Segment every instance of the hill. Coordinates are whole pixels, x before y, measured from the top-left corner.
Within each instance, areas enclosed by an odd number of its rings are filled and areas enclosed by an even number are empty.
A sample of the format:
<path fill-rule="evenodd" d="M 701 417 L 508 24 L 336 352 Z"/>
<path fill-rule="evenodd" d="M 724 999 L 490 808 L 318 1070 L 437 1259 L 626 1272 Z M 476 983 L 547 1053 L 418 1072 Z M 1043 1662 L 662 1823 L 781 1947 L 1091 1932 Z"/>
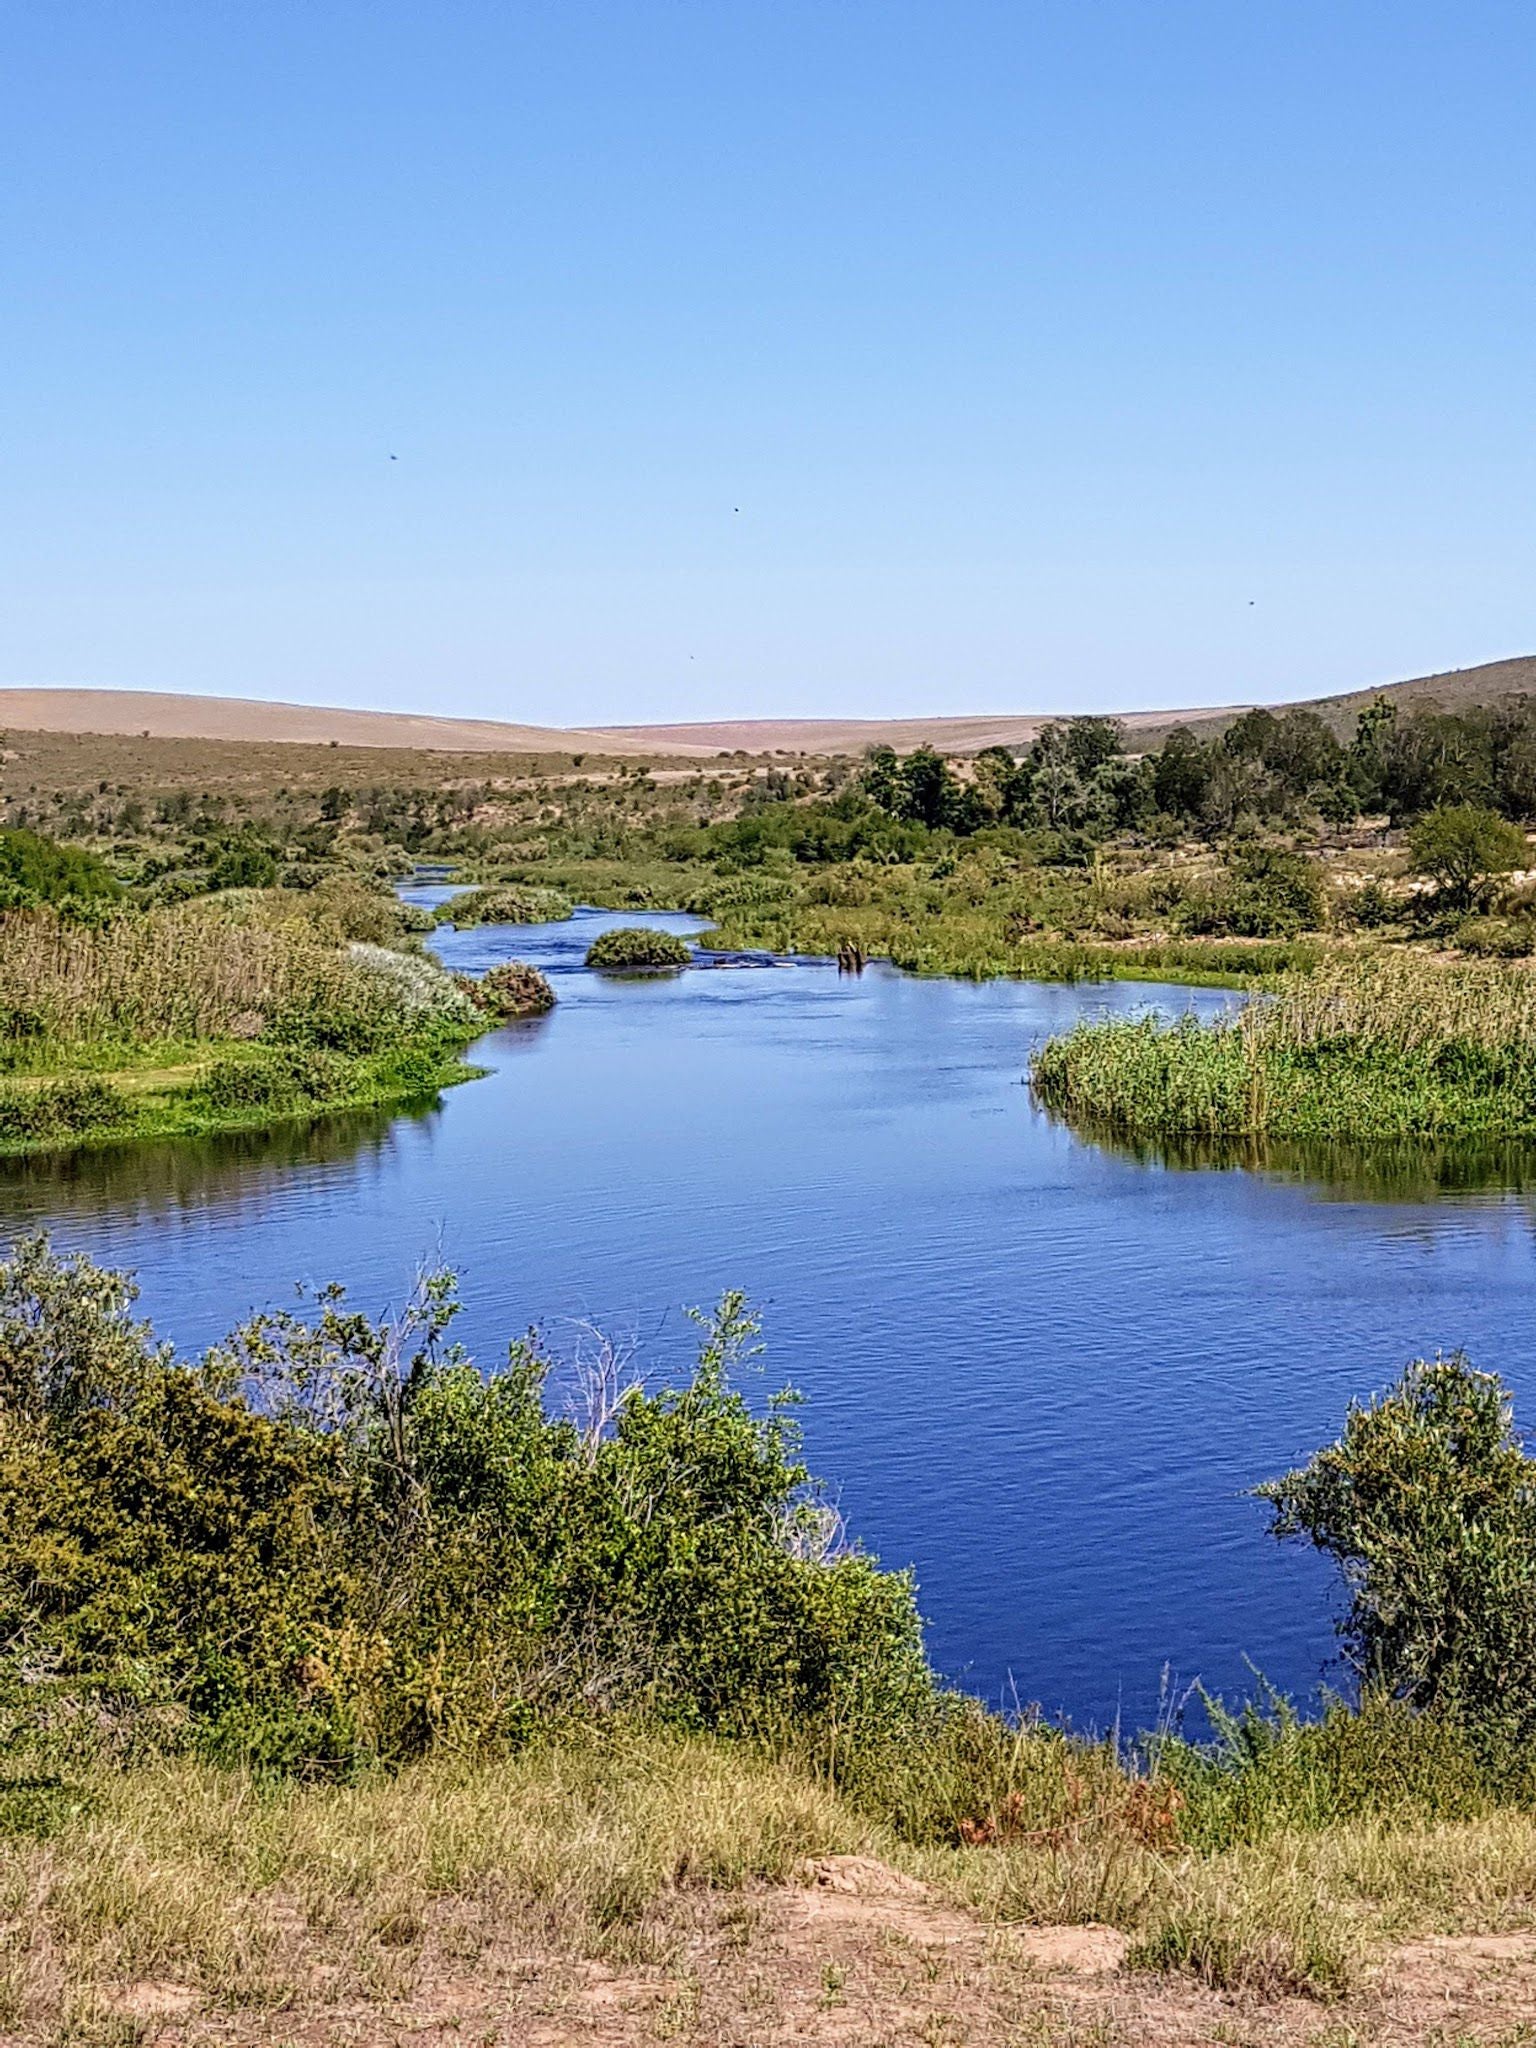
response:
<path fill-rule="evenodd" d="M 574 728 L 153 692 L 39 688 L 0 689 L 0 730 L 218 742 L 318 745 L 423 752 L 570 756 L 573 750 L 613 757 L 703 759 L 734 751 L 823 755 L 857 753 L 876 743 L 908 750 L 925 742 L 950 755 L 973 754 L 991 745 L 1026 747 L 1050 718 L 1067 715 L 1070 707 L 1030 712 L 881 719 L 752 719 Z M 1405 706 L 1433 704 L 1452 710 L 1536 689 L 1536 656 L 1521 656 L 1324 697 L 1289 700 L 1318 711 L 1342 731 L 1368 703 L 1383 696 Z M 1221 730 L 1249 704 L 1174 710 L 1143 710 L 1119 714 L 1137 749 L 1155 748 L 1180 723 L 1205 734 Z"/>
<path fill-rule="evenodd" d="M 645 739 L 498 721 L 313 706 L 201 695 L 92 689 L 0 688 L 0 729 L 192 740 L 282 743 L 465 753 L 569 754 L 573 748 L 611 755 L 655 755 L 656 745 Z M 696 744 L 677 747 L 679 754 L 698 754 L 713 750 Z"/>

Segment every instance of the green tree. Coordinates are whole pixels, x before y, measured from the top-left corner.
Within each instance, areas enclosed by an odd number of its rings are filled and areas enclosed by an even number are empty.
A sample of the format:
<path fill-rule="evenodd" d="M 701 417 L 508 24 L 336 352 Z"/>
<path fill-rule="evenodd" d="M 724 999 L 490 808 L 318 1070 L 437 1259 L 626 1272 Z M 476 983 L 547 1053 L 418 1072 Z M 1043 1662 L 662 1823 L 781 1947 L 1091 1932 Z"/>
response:
<path fill-rule="evenodd" d="M 1528 850 L 1524 832 L 1489 808 L 1470 805 L 1452 805 L 1435 808 L 1415 823 L 1408 834 L 1408 849 L 1413 872 L 1431 881 L 1440 895 L 1453 907 L 1466 908 L 1487 895 L 1492 879 L 1524 864 Z"/>
<path fill-rule="evenodd" d="M 1536 1722 L 1536 1469 L 1516 1437 L 1508 1394 L 1497 1376 L 1475 1371 L 1460 1353 L 1413 1364 L 1390 1392 L 1350 1410 L 1342 1436 L 1302 1467 L 1256 1489 L 1273 1510 L 1272 1534 L 1308 1541 L 1338 1565 L 1349 1600 L 1339 1631 L 1365 1688 L 1384 1690 L 1420 1709 L 1446 1713 L 1501 1738 L 1526 1736 Z"/>

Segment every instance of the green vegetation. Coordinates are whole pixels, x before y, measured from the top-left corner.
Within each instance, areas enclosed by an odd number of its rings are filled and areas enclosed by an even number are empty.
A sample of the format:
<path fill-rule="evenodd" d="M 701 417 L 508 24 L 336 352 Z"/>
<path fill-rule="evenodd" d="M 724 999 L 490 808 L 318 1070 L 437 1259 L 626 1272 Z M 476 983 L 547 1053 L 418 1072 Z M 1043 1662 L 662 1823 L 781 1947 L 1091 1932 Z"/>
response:
<path fill-rule="evenodd" d="M 54 905 L 82 914 L 122 895 L 120 886 L 103 860 L 79 847 L 61 846 L 26 829 L 0 830 L 0 909 Z"/>
<path fill-rule="evenodd" d="M 511 993 L 495 989 L 484 1005 L 424 955 L 408 951 L 394 900 L 340 877 L 309 892 L 235 891 L 166 907 L 141 909 L 119 902 L 85 922 L 65 906 L 0 912 L 0 1153 L 257 1126 L 280 1118 L 423 1097 L 468 1074 L 458 1055 Z"/>
<path fill-rule="evenodd" d="M 429 1274 L 396 1324 L 376 1326 L 329 1290 L 308 1322 L 289 1313 L 258 1319 L 194 1364 L 177 1363 L 133 1318 L 125 1281 L 31 1239 L 0 1268 L 0 1641 L 13 1646 L 12 1705 L 115 1697 L 144 1729 L 161 1723 L 202 1754 L 312 1767 L 415 1757 L 437 1745 L 519 1744 L 538 1727 L 605 1708 L 682 1727 L 755 1734 L 814 1727 L 831 1751 L 876 1740 L 928 1694 L 910 1583 L 831 1543 L 828 1518 L 805 1497 L 791 1414 L 781 1401 L 755 1419 L 730 1382 L 757 1330 L 736 1296 L 703 1322 L 697 1367 L 682 1388 L 652 1394 L 599 1370 L 581 1422 L 549 1414 L 542 1395 L 549 1362 L 531 1341 L 518 1342 L 488 1380 L 446 1338 L 456 1307 L 450 1277 Z M 25 1670 L 48 1673 L 29 1694 Z"/>
<path fill-rule="evenodd" d="M 553 1007 L 556 999 L 552 986 L 540 971 L 524 963 L 506 962 L 491 968 L 476 981 L 464 976 L 460 982 L 477 1006 L 499 1020 L 509 1020 L 543 1014 Z"/>
<path fill-rule="evenodd" d="M 24 1943 L 46 1939 L 76 1973 L 192 1974 L 206 1995 L 235 2007 L 272 1998 L 278 1948 L 265 1931 L 297 1906 L 306 1941 L 322 1940 L 344 1897 L 365 1904 L 357 1946 L 486 1880 L 581 1954 L 636 1940 L 674 1887 L 786 1880 L 801 1857 L 838 1851 L 880 1855 L 986 1917 L 1114 1922 L 1132 1938 L 1135 1959 L 1231 1989 L 1339 1994 L 1384 1936 L 1408 1928 L 1527 1920 L 1536 1842 L 1529 1735 L 1536 1699 L 1535 1486 L 1500 1384 L 1456 1359 L 1415 1366 L 1303 1469 L 1263 1487 L 1279 1536 L 1311 1540 L 1341 1566 L 1361 1695 L 1306 1723 L 1274 1698 L 1213 1712 L 1208 1741 L 1162 1732 L 1134 1751 L 1001 1717 L 938 1687 L 923 1662 L 912 1585 L 848 1545 L 805 1474 L 786 1397 L 751 1411 L 734 1385 L 757 1331 L 739 1296 L 702 1320 L 694 1369 L 670 1389 L 631 1383 L 613 1352 L 590 1363 L 574 1414 L 547 1403 L 548 1358 L 527 1339 L 487 1378 L 452 1344 L 452 1278 L 425 1274 L 402 1316 L 376 1324 L 329 1289 L 304 1314 L 262 1317 L 189 1362 L 136 1321 L 127 1281 L 29 1238 L 0 1268 L 0 1877 L 28 1885 Z M 10 1978 L 7 2024 L 42 1990 Z"/>
<path fill-rule="evenodd" d="M 1307 1540 L 1338 1564 L 1350 1597 L 1342 1631 L 1355 1668 L 1373 1694 L 1408 1703 L 1422 1715 L 1472 1731 L 1492 1760 L 1515 1764 L 1524 1780 L 1536 1718 L 1536 1467 L 1514 1431 L 1510 1399 L 1498 1379 L 1456 1355 L 1414 1364 L 1395 1388 L 1369 1404 L 1352 1408 L 1342 1437 L 1304 1467 L 1258 1489 L 1273 1507 L 1275 1533 Z"/>
<path fill-rule="evenodd" d="M 1370 952 L 1329 956 L 1309 975 L 1294 975 L 1235 1014 L 1207 1025 L 1188 1017 L 1169 1024 L 1152 1017 L 1087 1021 L 1043 1046 L 1032 1063 L 1032 1083 L 1044 1105 L 1079 1125 L 1148 1137 L 1256 1135 L 1361 1139 L 1524 1137 L 1536 1134 L 1536 983 L 1522 970 L 1491 964 L 1442 965 L 1413 955 Z"/>
<path fill-rule="evenodd" d="M 1433 883 L 1448 906 L 1465 909 L 1487 898 L 1495 878 L 1524 865 L 1529 853 L 1524 832 L 1486 807 L 1456 805 L 1435 809 L 1418 819 L 1408 833 L 1408 852 L 1413 871 Z"/>
<path fill-rule="evenodd" d="M 682 939 L 666 931 L 643 927 L 621 927 L 604 932 L 593 941 L 586 952 L 586 966 L 608 971 L 667 969 L 686 966 L 691 958 L 690 949 Z"/>
<path fill-rule="evenodd" d="M 449 899 L 438 912 L 438 918 L 459 928 L 493 924 L 517 924 L 562 921 L 571 915 L 573 906 L 569 899 L 556 890 L 532 886 L 498 885 L 472 888 Z"/>

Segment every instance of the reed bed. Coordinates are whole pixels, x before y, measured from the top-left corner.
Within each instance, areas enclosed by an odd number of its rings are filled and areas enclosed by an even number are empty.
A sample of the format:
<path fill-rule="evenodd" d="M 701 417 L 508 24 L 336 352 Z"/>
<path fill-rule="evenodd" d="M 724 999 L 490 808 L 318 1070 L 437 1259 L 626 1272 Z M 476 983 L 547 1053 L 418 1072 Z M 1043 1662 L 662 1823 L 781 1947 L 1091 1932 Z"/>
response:
<path fill-rule="evenodd" d="M 355 1001 L 361 969 L 344 955 L 301 934 L 232 921 L 198 903 L 139 914 L 127 912 L 96 927 L 68 923 L 48 909 L 0 914 L 0 1012 L 11 1040 L 158 1042 L 257 1036 L 274 1015 L 287 1009 L 341 1007 Z"/>
<path fill-rule="evenodd" d="M 1293 975 L 1233 1016 L 1206 1025 L 1188 1018 L 1170 1024 L 1151 1016 L 1084 1023 L 1043 1046 L 1032 1063 L 1031 1078 L 1041 1103 L 1075 1123 L 1142 1136 L 1391 1138 L 1536 1137 L 1536 976 L 1494 963 L 1441 964 L 1419 955 L 1368 952 L 1333 956 L 1308 975 Z"/>

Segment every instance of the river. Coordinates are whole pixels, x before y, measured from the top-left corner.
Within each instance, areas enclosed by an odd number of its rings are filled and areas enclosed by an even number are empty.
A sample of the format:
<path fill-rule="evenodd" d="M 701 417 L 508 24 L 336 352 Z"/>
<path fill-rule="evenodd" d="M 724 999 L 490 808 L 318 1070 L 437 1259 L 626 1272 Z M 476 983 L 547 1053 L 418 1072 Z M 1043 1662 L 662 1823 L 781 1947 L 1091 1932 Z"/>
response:
<path fill-rule="evenodd" d="M 1329 1579 L 1316 1559 L 1272 1543 L 1247 1489 L 1335 1434 L 1348 1402 L 1387 1382 L 1408 1358 L 1458 1346 L 1536 1394 L 1532 1205 L 1513 1168 L 1443 1193 L 1401 1160 L 1379 1176 L 1304 1162 L 1259 1169 L 1135 1159 L 1053 1125 L 1032 1103 L 1024 1080 L 1031 1045 L 1086 1012 L 1211 1009 L 1230 997 L 1176 988 L 916 980 L 878 966 L 850 977 L 825 964 L 699 967 L 672 976 L 606 979 L 581 968 L 585 946 L 607 924 L 647 922 L 694 934 L 695 920 L 583 911 L 563 925 L 439 932 L 434 943 L 448 964 L 474 971 L 511 956 L 542 966 L 560 995 L 550 1016 L 490 1034 L 473 1055 L 492 1071 L 419 1112 L 357 1116 L 251 1137 L 0 1164 L 0 1235 L 45 1224 L 60 1244 L 138 1271 L 144 1312 L 188 1350 L 259 1307 L 292 1301 L 294 1282 L 341 1280 L 370 1311 L 400 1300 L 418 1263 L 441 1256 L 459 1270 L 465 1307 L 457 1329 L 484 1363 L 533 1322 L 558 1355 L 590 1324 L 630 1340 L 653 1377 L 683 1369 L 695 1335 L 682 1310 L 739 1286 L 760 1308 L 767 1349 L 747 1388 L 755 1401 L 787 1381 L 802 1391 L 807 1452 L 860 1541 L 917 1576 L 932 1658 L 945 1675 L 1002 1704 L 1035 1702 L 1080 1724 L 1143 1726 L 1196 1680 L 1228 1694 L 1252 1687 L 1254 1665 L 1282 1689 L 1312 1697 L 1332 1655 Z"/>

